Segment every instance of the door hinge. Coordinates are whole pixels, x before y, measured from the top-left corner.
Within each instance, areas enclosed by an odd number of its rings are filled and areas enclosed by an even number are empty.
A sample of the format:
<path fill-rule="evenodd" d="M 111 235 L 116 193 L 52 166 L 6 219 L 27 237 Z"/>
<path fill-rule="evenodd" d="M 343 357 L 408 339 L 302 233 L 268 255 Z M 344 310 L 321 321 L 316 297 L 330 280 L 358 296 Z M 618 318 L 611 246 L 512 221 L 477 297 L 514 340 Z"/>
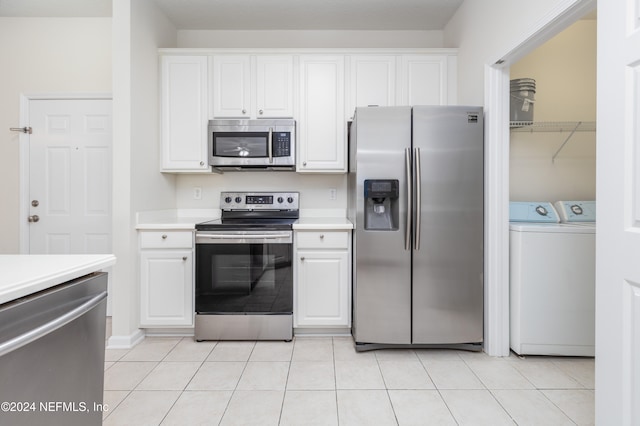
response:
<path fill-rule="evenodd" d="M 23 127 L 19 128 L 11 128 L 8 130 L 13 131 L 21 132 L 27 134 L 32 134 L 32 128 L 30 127 Z"/>

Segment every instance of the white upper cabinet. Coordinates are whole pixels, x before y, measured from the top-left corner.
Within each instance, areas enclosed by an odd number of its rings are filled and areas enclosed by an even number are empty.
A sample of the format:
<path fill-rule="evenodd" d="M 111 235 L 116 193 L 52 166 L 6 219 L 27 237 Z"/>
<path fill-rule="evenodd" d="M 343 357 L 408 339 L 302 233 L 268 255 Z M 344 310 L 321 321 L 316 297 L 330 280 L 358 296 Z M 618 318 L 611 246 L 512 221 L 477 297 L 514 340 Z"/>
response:
<path fill-rule="evenodd" d="M 212 61 L 212 76 L 213 88 L 212 92 L 213 100 L 213 116 L 217 118 L 250 118 L 251 114 L 251 99 L 250 56 L 246 55 L 214 55 Z"/>
<path fill-rule="evenodd" d="M 207 56 L 162 56 L 160 60 L 161 66 L 161 139 L 162 153 L 161 170 L 168 172 L 210 172 L 207 157 L 208 90 Z"/>
<path fill-rule="evenodd" d="M 207 121 L 214 118 L 266 119 L 271 118 L 295 118 L 297 131 L 297 171 L 301 173 L 345 173 L 347 161 L 347 122 L 352 119 L 356 107 L 407 105 L 455 105 L 457 101 L 457 58 L 455 49 L 342 49 L 317 51 L 313 49 L 290 50 L 264 49 L 234 51 L 210 49 L 166 49 L 161 51 L 161 130 L 162 150 L 161 171 L 166 172 L 209 172 Z"/>
<path fill-rule="evenodd" d="M 269 55 L 261 55 L 256 57 L 256 106 L 255 117 L 260 118 L 289 118 L 293 117 L 293 91 L 294 87 L 293 78 L 293 55 L 281 55 L 277 56 Z"/>
<path fill-rule="evenodd" d="M 423 54 L 419 55 L 403 55 L 401 69 L 401 91 L 399 105 L 442 105 L 455 104 L 456 95 L 454 87 L 456 69 L 454 57 L 448 55 Z"/>
<path fill-rule="evenodd" d="M 396 57 L 388 55 L 352 55 L 350 58 L 350 78 L 349 82 L 350 88 L 348 96 L 346 115 L 350 121 L 353 117 L 354 111 L 356 107 L 368 106 L 394 106 L 396 103 Z"/>
<path fill-rule="evenodd" d="M 214 55 L 212 61 L 212 75 L 213 87 L 212 94 L 213 118 L 293 118 L 293 55 Z"/>
<path fill-rule="evenodd" d="M 299 131 L 299 154 L 297 172 L 346 172 L 346 145 L 345 141 L 346 129 L 346 123 L 344 112 L 344 55 L 300 55 L 300 113 L 298 121 Z"/>

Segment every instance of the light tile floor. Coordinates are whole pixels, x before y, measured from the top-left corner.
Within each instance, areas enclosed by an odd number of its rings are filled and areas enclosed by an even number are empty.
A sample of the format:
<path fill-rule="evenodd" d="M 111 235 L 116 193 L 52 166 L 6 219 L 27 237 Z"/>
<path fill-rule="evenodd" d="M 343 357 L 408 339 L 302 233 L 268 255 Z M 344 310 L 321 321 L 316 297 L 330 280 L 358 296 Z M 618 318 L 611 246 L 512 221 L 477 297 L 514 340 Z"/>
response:
<path fill-rule="evenodd" d="M 296 338 L 291 342 L 194 342 L 192 338 L 149 337 L 131 350 L 106 350 L 104 403 L 110 408 L 104 414 L 104 425 L 261 425 L 502 425 L 588 425 L 594 423 L 594 360 L 589 358 L 527 357 L 492 358 L 483 353 L 448 350 L 382 350 L 360 353 L 355 352 L 352 339 L 345 337 L 314 337 Z"/>

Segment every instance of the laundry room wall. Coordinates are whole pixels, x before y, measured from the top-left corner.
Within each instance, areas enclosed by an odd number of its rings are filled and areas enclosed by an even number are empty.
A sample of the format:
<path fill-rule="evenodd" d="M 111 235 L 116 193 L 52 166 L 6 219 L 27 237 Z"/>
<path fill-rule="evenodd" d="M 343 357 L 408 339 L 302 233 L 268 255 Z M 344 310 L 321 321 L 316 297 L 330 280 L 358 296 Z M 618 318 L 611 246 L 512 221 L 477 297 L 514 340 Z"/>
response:
<path fill-rule="evenodd" d="M 595 200 L 596 166 L 595 131 L 576 131 L 557 155 L 553 157 L 579 121 L 595 122 L 596 118 L 596 19 L 585 19 L 577 22 L 518 62 L 511 66 L 511 79 L 532 78 L 536 80 L 536 88 L 533 118 L 535 122 L 568 122 L 561 131 L 511 132 L 510 153 L 510 197 L 512 201 Z"/>

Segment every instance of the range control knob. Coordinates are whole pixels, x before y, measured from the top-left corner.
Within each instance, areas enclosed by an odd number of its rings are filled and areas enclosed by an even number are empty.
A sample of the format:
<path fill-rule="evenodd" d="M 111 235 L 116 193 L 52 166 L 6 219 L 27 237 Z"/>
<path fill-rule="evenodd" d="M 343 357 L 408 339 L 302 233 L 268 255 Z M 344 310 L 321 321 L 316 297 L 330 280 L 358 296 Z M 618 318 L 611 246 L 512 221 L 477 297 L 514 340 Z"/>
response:
<path fill-rule="evenodd" d="M 287 199 L 288 204 L 289 203 L 293 203 L 294 200 L 293 197 L 289 196 Z"/>
<path fill-rule="evenodd" d="M 283 203 L 284 200 L 283 197 L 278 197 L 277 200 L 278 203 Z"/>
<path fill-rule="evenodd" d="M 231 203 L 232 199 L 232 198 L 227 196 L 227 197 L 224 199 L 225 203 L 229 204 L 227 203 Z"/>
<path fill-rule="evenodd" d="M 242 198 L 238 196 L 235 198 L 235 202 L 237 203 L 241 203 L 242 199 Z"/>

